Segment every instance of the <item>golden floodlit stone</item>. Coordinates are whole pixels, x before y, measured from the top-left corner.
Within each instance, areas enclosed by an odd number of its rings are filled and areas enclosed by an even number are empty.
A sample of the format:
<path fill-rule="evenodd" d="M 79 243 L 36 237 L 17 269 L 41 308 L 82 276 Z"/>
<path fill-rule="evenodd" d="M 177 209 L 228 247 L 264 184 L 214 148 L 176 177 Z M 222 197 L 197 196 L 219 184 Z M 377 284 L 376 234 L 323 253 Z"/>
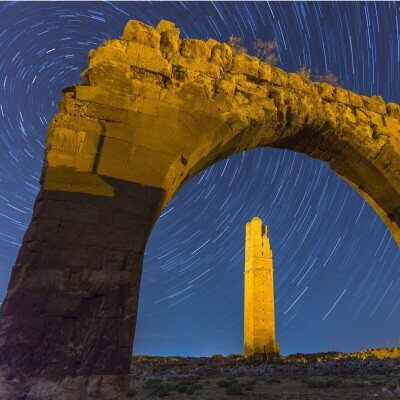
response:
<path fill-rule="evenodd" d="M 262 220 L 255 216 L 251 221 L 246 224 L 245 253 L 244 288 L 244 357 L 265 355 L 263 357 L 272 357 L 279 354 L 279 347 L 276 342 L 275 331 L 274 294 L 273 264 L 272 253 L 267 232 L 267 226 L 262 224 Z"/>

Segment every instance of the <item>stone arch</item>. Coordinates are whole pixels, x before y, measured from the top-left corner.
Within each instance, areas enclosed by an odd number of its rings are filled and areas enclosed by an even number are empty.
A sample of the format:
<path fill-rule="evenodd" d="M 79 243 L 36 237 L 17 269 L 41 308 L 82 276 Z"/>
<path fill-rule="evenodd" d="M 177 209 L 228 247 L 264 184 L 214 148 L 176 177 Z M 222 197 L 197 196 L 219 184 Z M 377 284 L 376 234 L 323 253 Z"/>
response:
<path fill-rule="evenodd" d="M 380 97 L 369 98 L 325 83 L 316 83 L 267 64 L 245 54 L 234 54 L 228 45 L 212 40 L 179 39 L 179 29 L 169 22 L 161 20 L 156 29 L 132 19 L 127 25 L 121 39 L 109 41 L 90 53 L 88 69 L 83 72 L 84 84 L 64 89 L 58 112 L 49 125 L 40 191 L 36 200 L 32 220 L 26 233 L 13 270 L 6 297 L 0 312 L 0 397 L 10 399 L 27 392 L 29 399 L 41 398 L 56 399 L 69 393 L 76 398 L 121 399 L 125 396 L 133 339 L 144 248 L 150 232 L 162 209 L 181 186 L 198 172 L 231 154 L 263 146 L 283 148 L 301 152 L 325 162 L 364 197 L 387 225 L 396 241 L 400 245 L 400 107 L 394 103 L 385 104 Z"/>

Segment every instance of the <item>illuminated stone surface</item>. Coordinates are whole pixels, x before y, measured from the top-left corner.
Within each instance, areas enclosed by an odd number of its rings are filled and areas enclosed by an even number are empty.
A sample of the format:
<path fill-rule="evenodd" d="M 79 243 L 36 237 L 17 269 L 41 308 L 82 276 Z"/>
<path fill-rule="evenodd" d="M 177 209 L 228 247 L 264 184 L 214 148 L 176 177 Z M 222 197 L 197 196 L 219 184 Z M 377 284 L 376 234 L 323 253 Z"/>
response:
<path fill-rule="evenodd" d="M 264 353 L 271 356 L 279 353 L 279 348 L 276 342 L 275 331 L 273 266 L 272 252 L 267 234 L 267 226 L 262 224 L 262 220 L 255 216 L 246 226 L 245 258 L 244 285 L 244 357 L 263 355 Z"/>
<path fill-rule="evenodd" d="M 400 106 L 386 103 L 379 97 L 369 98 L 323 83 L 315 83 L 261 62 L 257 58 L 242 54 L 235 55 L 228 45 L 211 40 L 180 39 L 179 30 L 171 22 L 161 21 L 156 29 L 137 21 L 129 21 L 120 40 L 112 40 L 90 52 L 88 69 L 83 72 L 84 85 L 66 88 L 57 113 L 49 125 L 41 189 L 35 203 L 33 216 L 12 272 L 7 294 L 0 311 L 0 399 L 15 399 L 19 393 L 27 393 L 27 399 L 124 399 L 136 320 L 138 296 L 144 249 L 151 230 L 161 211 L 179 188 L 199 171 L 232 154 L 262 146 L 285 148 L 304 153 L 325 162 L 364 197 L 387 225 L 396 241 L 400 244 Z"/>

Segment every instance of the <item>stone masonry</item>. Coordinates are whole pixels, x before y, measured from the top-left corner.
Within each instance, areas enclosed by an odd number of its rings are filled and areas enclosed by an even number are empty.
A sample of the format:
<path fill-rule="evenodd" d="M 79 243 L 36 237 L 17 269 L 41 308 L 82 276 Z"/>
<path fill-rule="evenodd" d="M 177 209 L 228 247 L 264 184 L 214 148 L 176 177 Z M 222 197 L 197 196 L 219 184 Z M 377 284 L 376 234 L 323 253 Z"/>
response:
<path fill-rule="evenodd" d="M 267 234 L 267 226 L 262 224 L 262 220 L 255 216 L 251 221 L 246 224 L 245 253 L 244 286 L 244 356 L 275 356 L 279 354 L 279 347 L 276 342 L 275 327 L 273 261 L 272 252 Z"/>
<path fill-rule="evenodd" d="M 267 64 L 246 54 L 234 54 L 228 45 L 212 40 L 180 39 L 180 33 L 173 23 L 163 20 L 154 28 L 132 19 L 126 26 L 121 39 L 111 40 L 89 53 L 88 68 L 82 74 L 84 84 L 64 89 L 58 112 L 49 124 L 40 192 L 36 200 L 32 219 L 13 268 L 7 294 L 0 310 L 0 398 L 5 400 L 22 399 L 125 399 L 135 326 L 144 249 L 152 228 L 163 208 L 181 186 L 197 173 L 229 155 L 262 146 L 284 148 L 304 153 L 325 162 L 364 197 L 389 228 L 395 240 L 400 244 L 400 107 L 394 103 L 385 104 L 380 96 L 370 98 L 322 83 L 316 83 Z"/>

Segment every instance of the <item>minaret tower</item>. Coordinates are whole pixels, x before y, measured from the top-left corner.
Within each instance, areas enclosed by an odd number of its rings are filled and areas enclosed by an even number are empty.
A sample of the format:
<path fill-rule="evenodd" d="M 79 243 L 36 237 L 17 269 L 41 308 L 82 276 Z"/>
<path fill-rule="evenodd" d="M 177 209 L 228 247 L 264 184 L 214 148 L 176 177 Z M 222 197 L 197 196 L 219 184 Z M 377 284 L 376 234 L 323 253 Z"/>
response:
<path fill-rule="evenodd" d="M 272 253 L 267 235 L 267 226 L 262 224 L 262 220 L 255 216 L 251 221 L 246 224 L 245 254 L 244 291 L 244 353 L 245 357 L 256 355 L 265 355 L 273 356 L 279 354 L 279 347 L 276 342 L 275 333 L 273 266 Z"/>

